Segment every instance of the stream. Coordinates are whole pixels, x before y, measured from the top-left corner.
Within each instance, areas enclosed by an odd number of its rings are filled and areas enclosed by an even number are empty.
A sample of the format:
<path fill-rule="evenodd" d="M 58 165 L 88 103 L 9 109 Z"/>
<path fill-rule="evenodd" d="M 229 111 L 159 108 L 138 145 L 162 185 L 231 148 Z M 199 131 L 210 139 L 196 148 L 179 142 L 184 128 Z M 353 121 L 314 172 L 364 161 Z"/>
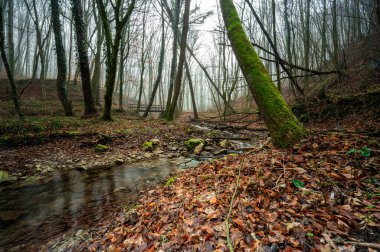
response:
<path fill-rule="evenodd" d="M 145 162 L 120 166 L 105 170 L 95 170 L 86 172 L 74 170 L 53 172 L 48 176 L 34 182 L 22 182 L 0 187 L 0 251 L 21 251 L 45 243 L 56 236 L 67 231 L 95 224 L 104 218 L 111 215 L 123 206 L 136 200 L 139 192 L 161 182 L 172 174 L 182 169 L 195 166 L 199 163 L 194 161 L 179 165 L 184 159 L 158 159 Z"/>
<path fill-rule="evenodd" d="M 201 156 L 189 159 L 179 158 L 173 159 L 161 158 L 130 164 L 126 164 L 108 169 L 99 169 L 83 171 L 74 170 L 58 171 L 52 172 L 47 176 L 32 182 L 22 181 L 9 185 L 0 185 L 0 251 L 38 251 L 39 247 L 56 238 L 66 233 L 91 227 L 118 211 L 123 207 L 132 203 L 138 198 L 139 193 L 154 185 L 161 183 L 168 177 L 181 170 L 197 166 L 200 160 L 206 160 L 221 157 L 206 148 Z M 230 140 L 232 149 L 225 150 L 223 154 L 236 153 L 242 153 L 247 148 L 251 148 L 259 143 L 257 135 L 253 141 Z M 240 138 L 239 134 L 224 131 L 219 133 L 224 137 Z M 193 125 L 200 130 L 210 132 L 210 126 Z"/>

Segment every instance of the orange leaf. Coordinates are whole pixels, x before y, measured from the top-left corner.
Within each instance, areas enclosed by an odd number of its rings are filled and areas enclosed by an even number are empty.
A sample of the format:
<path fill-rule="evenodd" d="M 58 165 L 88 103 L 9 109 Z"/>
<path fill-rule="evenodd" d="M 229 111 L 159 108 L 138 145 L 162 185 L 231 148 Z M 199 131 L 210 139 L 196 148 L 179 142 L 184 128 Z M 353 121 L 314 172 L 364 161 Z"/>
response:
<path fill-rule="evenodd" d="M 216 197 L 212 197 L 210 200 L 211 205 L 212 204 L 216 204 L 217 200 Z"/>

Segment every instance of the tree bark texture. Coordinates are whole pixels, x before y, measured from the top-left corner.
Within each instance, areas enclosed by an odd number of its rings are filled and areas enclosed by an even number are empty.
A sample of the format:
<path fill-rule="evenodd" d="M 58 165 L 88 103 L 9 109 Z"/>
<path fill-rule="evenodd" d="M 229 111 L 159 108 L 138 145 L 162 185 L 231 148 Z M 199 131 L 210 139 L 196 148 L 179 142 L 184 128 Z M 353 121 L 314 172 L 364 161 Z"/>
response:
<path fill-rule="evenodd" d="M 267 126 L 273 142 L 276 147 L 288 147 L 299 141 L 303 138 L 307 136 L 307 131 L 294 115 L 289 107 L 273 83 L 268 73 L 251 43 L 246 35 L 235 7 L 232 0 L 220 0 L 220 4 L 228 36 L 240 67 L 243 73 L 260 112 Z"/>
<path fill-rule="evenodd" d="M 17 113 L 20 119 L 21 119 L 25 118 L 21 110 L 17 94 L 16 87 L 12 71 L 7 59 L 5 47 L 4 25 L 3 13 L 3 9 L 1 5 L 0 6 L 0 51 L 3 62 L 4 65 L 7 73 L 8 78 L 11 88 L 11 93 L 12 97 L 15 107 Z"/>
<path fill-rule="evenodd" d="M 57 69 L 58 69 L 56 85 L 59 99 L 63 107 L 66 116 L 73 116 L 72 104 L 67 95 L 66 80 L 67 69 L 66 60 L 66 56 L 64 47 L 62 37 L 61 25 L 59 17 L 59 7 L 58 0 L 51 0 L 51 16 L 53 27 L 55 40 L 55 44 L 57 59 Z"/>
<path fill-rule="evenodd" d="M 90 72 L 89 61 L 86 42 L 86 34 L 84 22 L 83 18 L 83 14 L 81 0 L 72 0 L 72 12 L 74 20 L 78 58 L 79 62 L 82 81 L 82 87 L 84 99 L 85 111 L 84 115 L 89 116 L 97 114 L 97 109 L 96 111 L 95 105 L 92 94 L 91 85 L 91 79 Z"/>
<path fill-rule="evenodd" d="M 192 0 L 186 0 L 185 5 L 185 7 L 183 19 L 183 26 L 181 39 L 180 46 L 180 53 L 179 57 L 178 68 L 175 83 L 173 94 L 173 98 L 170 105 L 167 116 L 167 118 L 169 121 L 174 119 L 175 107 L 176 109 L 178 98 L 180 93 L 182 80 L 184 63 L 186 58 L 186 52 L 187 38 L 189 27 L 189 23 L 190 1 Z"/>

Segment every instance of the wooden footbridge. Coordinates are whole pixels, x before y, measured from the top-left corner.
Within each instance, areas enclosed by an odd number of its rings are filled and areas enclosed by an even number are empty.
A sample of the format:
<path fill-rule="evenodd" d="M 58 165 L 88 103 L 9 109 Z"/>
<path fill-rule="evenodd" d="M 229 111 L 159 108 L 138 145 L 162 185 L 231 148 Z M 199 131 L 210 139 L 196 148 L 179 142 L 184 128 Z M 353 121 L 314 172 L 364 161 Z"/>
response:
<path fill-rule="evenodd" d="M 166 106 L 162 105 L 152 105 L 150 110 L 148 111 L 151 112 L 161 112 L 161 113 L 166 111 Z M 137 112 L 138 108 L 138 104 L 128 104 L 128 110 L 135 111 Z M 139 112 L 145 112 L 147 109 L 148 105 L 142 104 L 141 103 L 139 110 Z"/>

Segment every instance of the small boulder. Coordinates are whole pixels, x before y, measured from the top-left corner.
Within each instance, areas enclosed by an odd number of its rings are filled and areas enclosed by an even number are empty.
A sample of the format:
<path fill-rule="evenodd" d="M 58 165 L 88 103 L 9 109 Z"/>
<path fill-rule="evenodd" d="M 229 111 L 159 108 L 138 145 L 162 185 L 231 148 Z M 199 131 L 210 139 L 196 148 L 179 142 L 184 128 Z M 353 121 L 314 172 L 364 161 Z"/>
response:
<path fill-rule="evenodd" d="M 151 158 L 152 156 L 152 154 L 147 152 L 145 153 L 144 154 L 144 158 Z"/>
<path fill-rule="evenodd" d="M 190 139 L 184 142 L 184 144 L 188 150 L 193 150 L 202 143 L 204 144 L 205 141 L 202 139 L 197 139 L 191 138 L 193 139 Z"/>
<path fill-rule="evenodd" d="M 216 156 L 227 154 L 227 149 L 222 149 L 215 151 L 213 154 Z"/>
<path fill-rule="evenodd" d="M 124 163 L 125 161 L 125 160 L 121 158 L 117 158 L 115 161 L 115 162 L 116 165 L 120 165 Z"/>
<path fill-rule="evenodd" d="M 196 148 L 195 146 L 194 153 L 194 154 L 198 155 L 202 152 L 204 145 L 204 143 L 200 143 Z"/>
<path fill-rule="evenodd" d="M 220 147 L 225 148 L 227 148 L 230 144 L 228 140 L 226 139 L 224 140 L 223 140 L 219 143 Z"/>
<path fill-rule="evenodd" d="M 11 176 L 5 171 L 0 171 L 0 183 L 5 182 L 13 181 L 17 179 L 16 177 Z"/>
<path fill-rule="evenodd" d="M 153 145 L 156 146 L 160 144 L 160 140 L 158 139 L 152 139 L 148 142 L 152 142 Z"/>

